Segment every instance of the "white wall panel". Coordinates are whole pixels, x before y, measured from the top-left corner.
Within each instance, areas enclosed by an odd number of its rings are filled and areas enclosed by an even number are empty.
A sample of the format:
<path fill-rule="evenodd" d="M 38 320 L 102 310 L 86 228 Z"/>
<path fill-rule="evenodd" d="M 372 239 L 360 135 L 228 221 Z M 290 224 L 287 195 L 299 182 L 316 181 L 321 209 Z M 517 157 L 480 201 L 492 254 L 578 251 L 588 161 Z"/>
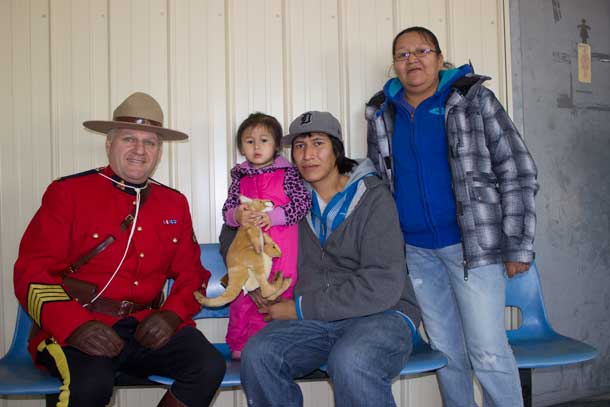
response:
<path fill-rule="evenodd" d="M 221 226 L 221 209 L 227 194 L 229 163 L 228 141 L 232 136 L 227 133 L 226 80 L 225 15 L 224 2 L 219 0 L 206 2 L 175 0 L 170 2 L 170 92 L 171 126 L 189 134 L 189 141 L 175 144 L 172 160 L 172 184 L 189 198 L 196 234 L 201 242 L 216 242 Z"/>
<path fill-rule="evenodd" d="M 361 158 L 366 157 L 366 124 L 364 120 L 364 105 L 374 93 L 381 89 L 386 74 L 392 63 L 391 50 L 391 43 L 394 32 L 394 15 L 393 2 L 389 0 L 353 0 L 342 2 L 342 40 L 343 53 L 346 61 L 347 79 L 345 99 L 345 106 L 347 113 L 347 117 L 343 118 L 344 131 L 350 139 L 346 144 L 348 155 L 354 158 Z"/>
<path fill-rule="evenodd" d="M 325 110 L 329 111 L 339 118 L 345 118 L 345 110 L 343 104 L 343 69 L 344 63 L 341 53 L 340 43 L 339 18 L 336 1 L 315 0 L 297 0 L 286 2 L 286 23 L 284 28 L 286 61 L 286 115 L 285 119 L 286 127 L 298 115 L 308 110 Z"/>
<path fill-rule="evenodd" d="M 2 85 L 0 95 L 0 121 L 4 124 L 0 139 L 0 264 L 2 272 L 2 285 L 0 291 L 0 304 L 2 315 L 0 342 L 3 353 L 8 347 L 13 333 L 17 304 L 13 293 L 12 274 L 13 263 L 16 257 L 20 236 L 37 208 L 46 185 L 51 181 L 50 122 L 49 48 L 48 44 L 49 14 L 47 1 L 27 0 L 0 1 L 0 22 L 2 37 L 0 41 L 0 81 Z M 39 399 L 24 399 L 17 402 L 21 406 L 42 406 Z M 2 405 L 13 405 L 13 401 L 0 401 Z"/>
<path fill-rule="evenodd" d="M 144 91 L 155 97 L 164 109 L 166 125 L 189 133 L 190 141 L 164 144 L 164 157 L 154 177 L 184 192 L 191 206 L 196 234 L 201 242 L 216 242 L 222 220 L 220 211 L 227 194 L 229 170 L 241 158 L 235 149 L 234 134 L 240 122 L 255 110 L 274 115 L 286 127 L 295 116 L 307 110 L 329 110 L 343 122 L 348 155 L 357 158 L 366 156 L 364 103 L 387 81 L 391 64 L 391 42 L 395 33 L 411 25 L 422 25 L 436 32 L 446 57 L 457 65 L 472 60 L 477 71 L 495 77 L 490 86 L 505 102 L 504 0 L 333 0 L 0 0 L 0 120 L 4 125 L 0 138 L 0 253 L 1 276 L 0 303 L 5 316 L 0 321 L 0 349 L 6 348 L 11 338 L 17 304 L 13 294 L 12 270 L 21 234 L 40 203 L 41 194 L 53 178 L 105 164 L 104 137 L 85 130 L 81 122 L 91 119 L 109 119 L 115 106 L 134 91 Z M 400 406 L 439 407 L 440 400 L 434 375 L 396 380 L 392 389 Z M 162 389 L 130 390 L 116 392 L 113 407 L 154 405 L 163 393 Z M 301 382 L 306 406 L 333 406 L 331 386 L 326 382 Z M 213 405 L 220 407 L 246 406 L 245 396 L 240 389 L 220 391 Z M 223 341 L 227 321 L 204 321 L 197 325 L 213 341 Z M 43 400 L 11 399 L 0 403 L 9 407 L 43 406 Z"/>
<path fill-rule="evenodd" d="M 450 61 L 458 66 L 471 61 L 476 72 L 493 78 L 486 82 L 486 86 L 493 90 L 503 102 L 504 91 L 499 92 L 504 86 L 504 38 L 502 18 L 503 19 L 502 1 L 477 0 L 462 0 L 458 2 L 449 2 L 450 6 L 449 12 L 450 18 L 450 35 L 448 36 L 450 52 Z"/>
<path fill-rule="evenodd" d="M 436 376 L 427 374 L 429 375 L 418 375 L 415 377 L 407 379 L 403 378 L 398 381 L 402 391 L 400 407 L 431 407 L 442 406 L 442 400 L 438 388 Z"/>
<path fill-rule="evenodd" d="M 278 0 L 251 0 L 247 1 L 227 0 L 229 13 L 227 17 L 229 25 L 227 42 L 229 81 L 228 88 L 231 107 L 229 134 L 233 137 L 240 123 L 252 112 L 259 111 L 272 115 L 280 120 L 284 117 L 283 48 L 282 15 L 282 2 Z M 231 139 L 230 147 L 235 151 L 234 143 Z"/>
<path fill-rule="evenodd" d="M 165 0 L 109 0 L 110 19 L 109 24 L 110 105 L 112 110 L 133 92 L 140 91 L 150 94 L 159 102 L 165 115 L 164 120 L 165 125 L 171 120 L 168 114 L 169 83 L 168 78 L 168 56 L 167 5 Z M 155 173 L 154 178 L 163 183 L 169 183 L 169 158 L 171 154 L 172 146 L 164 145 L 164 156 Z"/>
<path fill-rule="evenodd" d="M 107 161 L 103 146 L 105 139 L 104 135 L 86 130 L 82 125 L 84 121 L 92 119 L 110 119 L 108 95 L 108 43 L 107 6 L 105 1 L 56 0 L 51 3 L 50 49 L 51 53 L 51 85 L 52 89 L 51 106 L 52 116 L 53 174 L 54 178 L 63 176 L 105 165 Z"/>
<path fill-rule="evenodd" d="M 10 2 L 0 2 L 0 54 L 2 58 L 0 66 L 0 120 L 4 125 L 4 130 L 7 135 L 11 133 L 11 137 L 5 136 L 0 139 L 0 267 L 1 272 L 0 279 L 2 283 L 0 291 L 0 306 L 6 312 L 2 313 L 7 316 L 7 305 L 11 303 L 12 285 L 12 275 L 8 271 L 10 267 L 7 255 L 14 253 L 16 249 L 16 245 L 10 248 L 5 247 L 6 240 L 14 240 L 15 230 L 9 231 L 7 223 L 4 219 L 10 214 L 9 210 L 16 210 L 8 205 L 11 203 L 6 201 L 9 192 L 7 183 L 4 179 L 10 170 L 5 164 L 7 158 L 6 153 L 11 147 L 14 131 L 14 117 L 12 96 L 13 90 L 13 58 L 12 51 L 13 45 L 12 26 L 13 16 Z M 11 333 L 14 328 L 14 320 L 10 318 L 0 318 L 0 352 L 5 352 L 10 345 Z M 13 303 L 12 309 L 16 308 Z"/>
<path fill-rule="evenodd" d="M 396 34 L 406 28 L 413 26 L 422 26 L 432 31 L 436 36 L 443 52 L 446 58 L 451 57 L 447 50 L 447 35 L 449 28 L 447 22 L 447 3 L 451 0 L 431 0 L 424 2 L 417 0 L 397 0 L 397 25 L 394 30 Z M 388 53 L 392 49 L 388 46 Z"/>
<path fill-rule="evenodd" d="M 4 124 L 0 141 L 0 172 L 1 178 L 0 209 L 0 237 L 2 277 L 1 300 L 3 319 L 2 343 L 8 346 L 12 335 L 17 306 L 13 291 L 12 270 L 18 247 L 20 237 L 39 204 L 43 191 L 51 179 L 49 81 L 49 51 L 48 44 L 49 12 L 47 2 L 38 0 L 24 1 L 14 1 L 0 2 L 0 11 L 2 22 L 1 58 L 2 88 L 0 95 L 0 121 Z"/>
<path fill-rule="evenodd" d="M 143 406 L 141 407 L 150 406 L 156 406 L 158 402 L 162 397 L 165 392 L 165 390 L 161 388 L 141 388 L 139 389 L 121 389 L 115 392 L 112 402 L 108 407 L 120 407 Z"/>

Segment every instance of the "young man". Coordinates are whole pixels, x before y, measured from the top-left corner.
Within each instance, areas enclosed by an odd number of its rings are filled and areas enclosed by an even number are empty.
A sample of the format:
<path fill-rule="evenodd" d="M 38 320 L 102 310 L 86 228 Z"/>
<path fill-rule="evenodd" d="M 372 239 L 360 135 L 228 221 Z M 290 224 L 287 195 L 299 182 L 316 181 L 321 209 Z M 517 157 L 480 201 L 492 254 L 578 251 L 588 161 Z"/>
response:
<path fill-rule="evenodd" d="M 250 406 L 298 406 L 303 404 L 301 391 L 292 379 L 306 375 L 324 364 L 333 383 L 336 406 L 395 406 L 390 383 L 400 372 L 412 351 L 412 330 L 420 323 L 420 315 L 404 264 L 404 249 L 395 206 L 389 190 L 374 174 L 374 167 L 368 159 L 359 164 L 345 156 L 339 121 L 329 113 L 313 111 L 302 114 L 293 121 L 284 142 L 292 145 L 292 158 L 312 194 L 312 211 L 299 223 L 298 281 L 294 289 L 295 300 L 286 300 L 273 304 L 260 301 L 260 309 L 271 323 L 250 340 L 242 352 L 241 379 Z"/>

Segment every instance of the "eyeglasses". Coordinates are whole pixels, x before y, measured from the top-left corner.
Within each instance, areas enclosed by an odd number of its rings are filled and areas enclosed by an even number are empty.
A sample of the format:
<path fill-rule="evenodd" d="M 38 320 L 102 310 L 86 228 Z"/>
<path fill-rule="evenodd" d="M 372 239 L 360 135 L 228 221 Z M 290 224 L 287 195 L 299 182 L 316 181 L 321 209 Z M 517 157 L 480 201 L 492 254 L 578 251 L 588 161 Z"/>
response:
<path fill-rule="evenodd" d="M 414 55 L 417 59 L 421 59 L 425 57 L 431 53 L 438 53 L 438 51 L 430 48 L 420 48 L 410 52 L 399 52 L 394 55 L 394 61 L 404 61 L 408 60 L 411 55 Z"/>

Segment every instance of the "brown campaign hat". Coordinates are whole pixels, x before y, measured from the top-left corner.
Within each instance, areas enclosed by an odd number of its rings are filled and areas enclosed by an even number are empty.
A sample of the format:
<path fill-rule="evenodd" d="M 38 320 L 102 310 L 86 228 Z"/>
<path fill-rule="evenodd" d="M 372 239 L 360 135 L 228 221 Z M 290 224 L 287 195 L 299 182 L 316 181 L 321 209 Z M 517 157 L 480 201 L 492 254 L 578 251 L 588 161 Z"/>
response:
<path fill-rule="evenodd" d="M 95 120 L 82 122 L 86 128 L 94 131 L 107 134 L 109 130 L 118 128 L 135 129 L 153 132 L 157 134 L 163 140 L 183 140 L 188 138 L 188 135 L 182 132 L 163 127 L 163 112 L 158 102 L 151 96 L 142 92 L 136 92 L 125 99 L 113 112 L 113 117 L 111 121 L 105 121 Z"/>

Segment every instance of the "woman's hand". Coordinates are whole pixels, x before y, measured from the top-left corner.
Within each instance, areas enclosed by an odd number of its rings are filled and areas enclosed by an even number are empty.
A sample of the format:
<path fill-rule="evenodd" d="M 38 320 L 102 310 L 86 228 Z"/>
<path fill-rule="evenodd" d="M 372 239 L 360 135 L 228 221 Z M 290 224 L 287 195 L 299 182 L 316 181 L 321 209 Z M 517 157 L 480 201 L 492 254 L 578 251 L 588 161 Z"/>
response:
<path fill-rule="evenodd" d="M 526 272 L 529 268 L 529 263 L 515 262 L 506 262 L 505 265 L 506 272 L 508 277 L 511 278 L 520 273 Z"/>
<path fill-rule="evenodd" d="M 259 308 L 259 313 L 267 314 L 263 318 L 267 322 L 274 320 L 297 320 L 296 308 L 294 300 L 280 299 L 280 302 L 269 306 Z"/>

